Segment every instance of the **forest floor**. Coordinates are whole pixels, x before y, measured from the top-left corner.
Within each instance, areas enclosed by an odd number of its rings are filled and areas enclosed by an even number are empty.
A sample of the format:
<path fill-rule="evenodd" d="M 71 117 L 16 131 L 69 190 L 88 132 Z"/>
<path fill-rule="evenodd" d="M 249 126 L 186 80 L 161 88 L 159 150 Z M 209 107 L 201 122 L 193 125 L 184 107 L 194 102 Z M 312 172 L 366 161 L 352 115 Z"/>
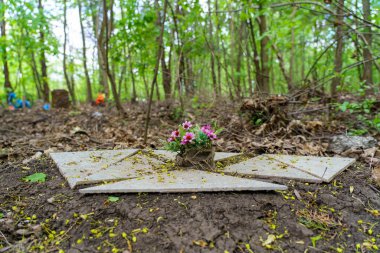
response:
<path fill-rule="evenodd" d="M 359 158 L 357 162 L 329 183 L 310 184 L 284 180 L 274 181 L 286 184 L 290 190 L 281 192 L 247 192 L 168 194 L 116 194 L 118 201 L 112 201 L 107 194 L 83 195 L 70 188 L 47 153 L 54 151 L 71 151 L 104 149 L 143 148 L 144 119 L 146 104 L 125 104 L 127 117 L 121 118 L 113 108 L 84 107 L 79 109 L 42 111 L 38 110 L 11 112 L 0 108 L 0 252 L 201 252 L 377 252 L 380 245 L 380 189 L 371 178 L 372 170 L 378 160 L 372 153 L 371 160 L 363 149 L 346 151 L 343 155 Z M 164 102 L 154 104 L 147 147 L 158 148 L 169 133 L 183 118 L 204 124 L 214 120 L 225 129 L 217 143 L 217 151 L 244 152 L 252 154 L 277 153 L 332 156 L 337 155 L 328 149 L 328 143 L 334 135 L 345 134 L 353 120 L 350 115 L 327 110 L 322 102 L 312 103 L 306 102 L 284 103 L 278 97 L 270 101 L 244 103 L 243 110 L 252 112 L 248 116 L 240 111 L 241 104 L 226 102 L 212 103 L 195 101 L 182 119 L 178 109 L 169 109 Z M 26 182 L 23 178 L 37 172 L 47 174 L 46 182 L 39 183 Z M 37 159 L 23 163 L 24 159 L 32 156 L 37 152 L 45 152 Z M 263 112 L 257 113 L 260 106 L 266 108 Z M 371 134 L 379 140 L 379 134 Z"/>

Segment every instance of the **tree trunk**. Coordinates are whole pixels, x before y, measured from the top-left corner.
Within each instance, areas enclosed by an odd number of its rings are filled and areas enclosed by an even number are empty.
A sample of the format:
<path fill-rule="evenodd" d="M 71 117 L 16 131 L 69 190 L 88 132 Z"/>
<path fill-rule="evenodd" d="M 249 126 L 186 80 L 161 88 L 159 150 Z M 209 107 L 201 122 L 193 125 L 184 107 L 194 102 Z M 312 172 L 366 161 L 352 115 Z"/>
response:
<path fill-rule="evenodd" d="M 136 89 L 135 78 L 133 70 L 133 63 L 131 53 L 129 49 L 129 67 L 131 68 L 129 68 L 132 81 L 132 95 L 131 102 L 134 103 L 137 101 L 137 96 Z"/>
<path fill-rule="evenodd" d="M 45 28 L 42 24 L 40 24 L 39 39 L 41 49 L 40 58 L 41 74 L 43 87 L 43 98 L 45 102 L 49 102 L 50 101 L 49 97 L 50 93 L 48 82 L 47 69 L 45 51 L 44 46 L 45 40 L 45 36 L 44 32 Z M 40 15 L 43 16 L 44 14 L 44 10 L 42 4 L 42 0 L 38 0 L 38 7 Z"/>
<path fill-rule="evenodd" d="M 258 91 L 264 94 L 268 94 L 270 92 L 269 83 L 269 69 L 268 54 L 268 50 L 267 46 L 269 42 L 269 37 L 265 34 L 267 33 L 267 29 L 266 16 L 263 14 L 261 14 L 258 19 L 260 35 L 261 38 L 260 43 L 261 46 L 260 51 L 261 72 L 262 80 L 261 87 L 259 87 Z M 263 10 L 263 6 L 260 2 L 259 7 L 260 12 L 264 11 Z"/>
<path fill-rule="evenodd" d="M 215 16 L 216 20 L 216 42 L 214 45 L 214 55 L 216 59 L 217 63 L 217 96 L 220 96 L 222 92 L 222 75 L 221 70 L 222 72 L 221 60 L 221 56 L 219 51 L 220 49 L 220 39 L 221 31 L 219 17 L 218 15 Z M 215 12 L 218 12 L 219 7 L 218 6 L 218 0 L 215 0 L 214 3 L 215 8 Z"/>
<path fill-rule="evenodd" d="M 109 96 L 109 92 L 108 79 L 107 74 L 104 67 L 102 52 L 102 47 L 104 47 L 104 45 L 99 45 L 99 43 L 96 43 L 97 52 L 97 56 L 99 76 L 99 83 L 103 88 L 102 93 L 103 91 L 107 99 Z M 101 25 L 99 23 L 99 16 L 100 16 L 99 12 L 94 9 L 98 7 L 98 5 L 101 6 L 101 4 L 98 0 L 96 1 L 90 1 L 92 14 L 92 18 L 94 34 L 95 38 L 98 40 L 100 33 L 99 29 L 101 29 Z"/>
<path fill-rule="evenodd" d="M 287 84 L 288 88 L 288 92 L 291 92 L 293 89 L 292 78 L 291 80 L 290 74 L 290 70 L 288 75 L 285 68 L 285 63 L 282 55 L 275 44 L 272 44 L 272 48 L 276 55 L 278 60 L 281 71 L 282 72 Z"/>
<path fill-rule="evenodd" d="M 69 77 L 67 69 L 67 57 L 66 53 L 67 43 L 67 1 L 65 0 L 63 1 L 64 5 L 64 38 L 63 49 L 64 47 L 63 54 L 63 66 L 64 76 L 66 83 L 68 89 L 72 100 L 73 104 L 75 104 L 75 93 L 73 87 L 73 86 Z"/>
<path fill-rule="evenodd" d="M 214 97 L 218 95 L 217 87 L 217 83 L 215 69 L 215 54 L 214 45 L 212 20 L 211 9 L 211 0 L 208 0 L 207 3 L 208 3 L 208 7 L 209 15 L 208 14 L 209 22 L 209 44 L 211 53 L 210 55 L 211 73 L 213 88 Z"/>
<path fill-rule="evenodd" d="M 372 55 L 370 51 L 372 44 L 371 24 L 363 23 L 366 27 L 364 30 L 365 34 L 364 35 L 365 40 L 367 41 L 367 45 L 364 47 L 363 52 L 364 67 L 363 72 L 363 78 L 361 78 L 365 81 L 366 85 L 370 86 L 372 88 L 373 83 L 372 68 Z M 370 0 L 362 0 L 363 12 L 363 18 L 367 21 L 371 21 L 371 15 Z"/>
<path fill-rule="evenodd" d="M 254 57 L 253 60 L 255 67 L 256 77 L 256 81 L 255 90 L 257 90 L 261 89 L 262 86 L 263 88 L 263 78 L 258 51 L 256 44 L 256 38 L 254 30 L 252 18 L 249 18 L 248 20 L 248 24 L 250 29 L 250 33 L 252 41 L 253 57 Z"/>
<path fill-rule="evenodd" d="M 343 29 L 342 25 L 343 25 L 344 4 L 344 0 L 339 0 L 336 13 L 337 13 L 336 19 L 336 25 L 337 25 L 335 37 L 337 42 L 335 54 L 334 67 L 335 76 L 332 80 L 331 85 L 331 95 L 334 96 L 336 95 L 336 91 L 341 82 L 341 72 L 342 68 L 343 48 L 344 44 L 343 39 Z"/>
<path fill-rule="evenodd" d="M 87 91 L 87 101 L 88 103 L 92 102 L 93 99 L 92 94 L 92 87 L 90 78 L 87 65 L 86 44 L 85 33 L 83 23 L 82 11 L 81 0 L 79 0 L 77 1 L 78 5 L 78 8 L 80 24 L 81 29 L 82 45 L 83 46 L 82 49 L 83 65 L 85 74 Z"/>
<path fill-rule="evenodd" d="M 151 109 L 152 103 L 155 84 L 157 83 L 157 78 L 160 62 L 164 48 L 163 49 L 163 44 L 164 26 L 166 18 L 166 11 L 168 3 L 168 0 L 164 0 L 163 15 L 163 20 L 161 24 L 160 34 L 159 36 L 156 60 L 153 78 L 151 86 L 150 96 L 149 99 L 148 108 L 145 126 L 144 137 L 144 142 L 146 145 L 148 134 L 148 130 L 150 119 Z"/>
<path fill-rule="evenodd" d="M 103 0 L 103 19 L 98 39 L 98 46 L 100 49 L 101 55 L 101 59 L 103 70 L 106 73 L 111 85 L 111 89 L 117 110 L 124 116 L 126 115 L 123 107 L 122 107 L 119 94 L 117 92 L 117 85 L 114 77 L 111 71 L 108 60 L 109 50 L 109 41 L 111 37 L 113 27 L 111 18 L 111 23 L 108 17 L 108 9 L 107 0 Z M 110 11 L 112 14 L 113 8 L 113 0 L 110 0 Z"/>
<path fill-rule="evenodd" d="M 246 45 L 246 64 L 248 79 L 248 87 L 249 91 L 248 93 L 251 98 L 253 95 L 253 81 L 251 75 L 251 59 L 249 47 L 249 39 L 247 36 Z"/>
<path fill-rule="evenodd" d="M 170 61 L 171 55 L 169 57 L 168 65 L 166 64 L 165 55 L 165 48 L 163 48 L 162 56 L 160 60 L 161 60 L 162 83 L 162 84 L 164 91 L 165 96 L 165 100 L 170 100 L 171 96 L 171 76 Z M 158 0 L 155 1 L 155 6 L 157 13 L 157 17 L 156 24 L 159 28 L 162 26 L 161 21 L 160 9 L 159 7 Z M 156 94 L 158 99 L 160 99 L 160 96 L 158 87 L 158 83 L 156 83 Z M 158 42 L 159 38 L 157 36 L 156 41 Z M 170 51 L 169 54 L 171 54 L 172 53 Z"/>
<path fill-rule="evenodd" d="M 296 27 L 292 26 L 291 31 L 291 47 L 290 58 L 289 73 L 288 92 L 290 92 L 294 89 L 293 85 L 294 81 L 294 75 L 295 57 L 295 51 L 296 53 L 295 46 L 296 48 L 295 41 L 295 31 L 294 33 L 295 28 Z M 293 10 L 290 17 L 291 20 L 295 18 L 294 17 L 296 13 L 297 7 L 293 7 Z"/>
<path fill-rule="evenodd" d="M 237 73 L 236 80 L 236 86 L 235 84 L 236 90 L 236 95 L 238 99 L 242 96 L 241 77 L 241 66 L 243 51 L 242 45 L 243 37 L 244 23 L 242 22 L 239 29 L 239 32 L 238 37 L 239 35 L 238 42 L 238 50 L 236 64 L 236 75 Z"/>
<path fill-rule="evenodd" d="M 0 12 L 1 10 L 0 17 L 0 18 L 1 39 L 3 40 L 2 47 L 2 56 L 3 66 L 4 82 L 4 86 L 5 90 L 12 90 L 12 86 L 10 81 L 7 54 L 6 32 L 5 10 L 5 5 L 4 0 L 0 0 Z"/>

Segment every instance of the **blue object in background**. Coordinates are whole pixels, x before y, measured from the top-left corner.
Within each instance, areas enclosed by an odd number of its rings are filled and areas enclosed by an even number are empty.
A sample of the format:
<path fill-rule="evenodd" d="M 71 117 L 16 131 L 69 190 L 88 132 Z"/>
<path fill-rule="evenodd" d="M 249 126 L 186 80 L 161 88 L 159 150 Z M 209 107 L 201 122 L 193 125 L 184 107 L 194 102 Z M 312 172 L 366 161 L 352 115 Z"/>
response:
<path fill-rule="evenodd" d="M 50 110 L 50 104 L 49 103 L 45 103 L 42 108 L 44 108 L 42 109 L 46 111 Z"/>
<path fill-rule="evenodd" d="M 12 104 L 14 99 L 16 98 L 16 94 L 13 92 L 12 92 L 8 94 L 7 101 L 8 104 Z"/>
<path fill-rule="evenodd" d="M 31 108 L 31 104 L 29 100 L 22 101 L 24 100 L 21 99 L 17 99 L 15 103 L 13 103 L 13 104 L 16 109 L 20 109 L 23 108 L 24 104 L 26 108 Z"/>
<path fill-rule="evenodd" d="M 13 92 L 12 92 L 8 94 L 7 101 L 8 105 L 12 105 L 15 109 L 20 109 L 24 107 L 31 108 L 31 102 L 28 100 L 23 101 L 22 99 L 17 99 L 17 97 L 15 93 Z M 13 100 L 15 100 L 16 98 L 16 101 Z"/>
<path fill-rule="evenodd" d="M 17 99 L 15 103 L 13 103 L 13 104 L 16 109 L 20 109 L 23 108 L 23 101 L 21 99 Z"/>

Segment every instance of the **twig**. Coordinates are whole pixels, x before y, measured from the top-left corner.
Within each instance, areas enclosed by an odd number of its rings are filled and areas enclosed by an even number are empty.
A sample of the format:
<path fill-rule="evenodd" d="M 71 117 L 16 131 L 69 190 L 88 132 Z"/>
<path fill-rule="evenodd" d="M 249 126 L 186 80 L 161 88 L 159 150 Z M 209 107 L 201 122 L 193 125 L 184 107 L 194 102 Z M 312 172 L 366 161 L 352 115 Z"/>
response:
<path fill-rule="evenodd" d="M 4 238 L 5 241 L 8 246 L 13 246 L 13 245 L 9 243 L 9 242 L 3 233 L 0 231 L 0 235 Z"/>
<path fill-rule="evenodd" d="M 376 192 L 380 194 L 380 190 L 379 190 L 375 187 L 369 184 L 369 187 Z"/>

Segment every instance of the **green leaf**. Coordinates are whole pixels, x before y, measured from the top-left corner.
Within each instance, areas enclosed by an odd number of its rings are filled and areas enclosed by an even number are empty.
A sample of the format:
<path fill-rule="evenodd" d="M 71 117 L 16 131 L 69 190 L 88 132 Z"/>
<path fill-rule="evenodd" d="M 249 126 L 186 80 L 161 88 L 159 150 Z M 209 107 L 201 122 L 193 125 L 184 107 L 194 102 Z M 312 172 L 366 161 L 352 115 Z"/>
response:
<path fill-rule="evenodd" d="M 315 249 L 316 245 L 316 242 L 321 239 L 322 239 L 322 236 L 320 235 L 318 235 L 310 238 L 313 246 Z"/>
<path fill-rule="evenodd" d="M 37 173 L 33 174 L 23 178 L 23 180 L 24 180 L 28 182 L 45 182 L 46 180 L 46 174 L 44 173 Z"/>
<path fill-rule="evenodd" d="M 1 220 L 4 216 L 4 214 L 2 213 L 0 213 L 0 218 Z"/>
<path fill-rule="evenodd" d="M 108 201 L 112 202 L 116 202 L 119 201 L 120 198 L 115 196 L 109 196 L 108 199 Z"/>

